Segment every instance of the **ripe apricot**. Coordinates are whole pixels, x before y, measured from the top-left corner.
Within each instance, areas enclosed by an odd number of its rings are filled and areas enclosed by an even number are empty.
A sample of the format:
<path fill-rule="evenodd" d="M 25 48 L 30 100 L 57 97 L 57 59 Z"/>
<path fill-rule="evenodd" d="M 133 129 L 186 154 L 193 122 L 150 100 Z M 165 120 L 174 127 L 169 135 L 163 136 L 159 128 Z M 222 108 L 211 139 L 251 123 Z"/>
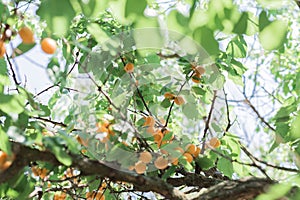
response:
<path fill-rule="evenodd" d="M 187 162 L 191 163 L 193 160 L 193 158 L 191 154 L 189 153 L 184 153 L 183 156 L 186 160 Z"/>
<path fill-rule="evenodd" d="M 152 156 L 150 152 L 146 151 L 145 152 L 141 152 L 140 155 L 139 160 L 146 164 L 150 163 L 152 159 Z"/>
<path fill-rule="evenodd" d="M 5 44 L 1 39 L 0 41 L 0 58 L 4 57 L 6 51 Z"/>
<path fill-rule="evenodd" d="M 128 170 L 132 171 L 133 169 L 134 171 L 135 167 L 136 166 L 132 165 L 128 167 Z"/>
<path fill-rule="evenodd" d="M 200 147 L 196 147 L 196 150 L 194 154 L 192 154 L 195 158 L 198 157 L 201 151 L 201 148 Z"/>
<path fill-rule="evenodd" d="M 184 98 L 181 96 L 177 96 L 177 98 L 176 96 L 174 100 L 175 104 L 180 105 L 184 104 L 185 102 Z"/>
<path fill-rule="evenodd" d="M 220 140 L 218 138 L 214 137 L 210 139 L 209 144 L 210 146 L 214 148 L 218 148 L 221 144 Z"/>
<path fill-rule="evenodd" d="M 164 95 L 165 98 L 168 99 L 173 100 L 175 97 L 175 95 L 169 92 L 166 92 Z"/>
<path fill-rule="evenodd" d="M 18 32 L 24 44 L 31 44 L 35 43 L 34 36 L 34 34 L 31 29 L 25 26 L 26 27 L 22 27 L 19 31 L 20 32 Z"/>
<path fill-rule="evenodd" d="M 154 162 L 155 167 L 158 169 L 165 169 L 168 165 L 168 160 L 162 156 L 159 156 Z"/>
<path fill-rule="evenodd" d="M 163 138 L 163 133 L 162 135 L 161 131 L 156 131 L 153 136 L 154 140 L 154 142 L 160 144 Z"/>
<path fill-rule="evenodd" d="M 134 70 L 134 64 L 129 62 L 129 63 L 126 64 L 124 68 L 124 70 L 128 73 L 132 73 Z"/>
<path fill-rule="evenodd" d="M 15 158 L 15 155 L 14 154 L 10 156 L 8 156 L 5 152 L 1 151 L 0 152 L 0 172 L 5 170 L 10 167 L 13 162 Z"/>
<path fill-rule="evenodd" d="M 192 155 L 196 152 L 197 148 L 194 144 L 188 144 L 186 147 L 186 152 L 192 154 Z"/>
<path fill-rule="evenodd" d="M 0 167 L 3 166 L 4 162 L 5 163 L 7 159 L 7 154 L 5 152 L 1 151 L 0 152 Z"/>
<path fill-rule="evenodd" d="M 191 76 L 193 77 L 191 78 L 194 83 L 200 83 L 200 77 L 202 76 L 193 75 L 195 76 Z"/>
<path fill-rule="evenodd" d="M 197 72 L 201 75 L 203 75 L 205 72 L 206 71 L 204 67 L 202 66 L 198 66 L 195 68 L 196 72 Z"/>
<path fill-rule="evenodd" d="M 143 126 L 154 126 L 155 124 L 155 120 L 153 116 L 149 116 L 145 117 L 145 122 Z"/>
<path fill-rule="evenodd" d="M 56 41 L 51 38 L 44 38 L 41 42 L 41 47 L 44 52 L 48 54 L 54 54 L 57 48 L 57 46 Z"/>
<path fill-rule="evenodd" d="M 178 165 L 178 158 L 171 157 L 170 160 L 170 162 L 174 165 Z"/>
<path fill-rule="evenodd" d="M 147 167 L 146 164 L 141 161 L 137 161 L 139 162 L 135 163 L 135 169 L 136 173 L 141 174 L 143 174 L 146 170 Z"/>
<path fill-rule="evenodd" d="M 10 167 L 12 163 L 12 161 L 8 161 L 8 160 L 1 166 L 0 167 L 0 171 L 3 171 Z"/>

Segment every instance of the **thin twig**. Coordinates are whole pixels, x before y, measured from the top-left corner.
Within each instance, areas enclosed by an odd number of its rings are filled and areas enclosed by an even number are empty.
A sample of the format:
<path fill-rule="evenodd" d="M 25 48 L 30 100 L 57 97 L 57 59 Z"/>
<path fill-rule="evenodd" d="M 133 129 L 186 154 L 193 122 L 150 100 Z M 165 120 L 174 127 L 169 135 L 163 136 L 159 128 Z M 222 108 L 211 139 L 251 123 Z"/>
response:
<path fill-rule="evenodd" d="M 6 51 L 5 55 L 6 53 L 6 56 L 8 63 L 10 67 L 10 69 L 12 73 L 12 77 L 16 85 L 17 86 L 21 85 L 20 84 L 17 80 L 15 71 L 14 70 L 12 64 L 8 55 Z M 19 92 L 18 88 L 16 88 L 18 92 Z"/>
<path fill-rule="evenodd" d="M 230 118 L 229 107 L 227 97 L 227 92 L 226 94 L 224 87 L 223 89 L 225 100 L 226 109 L 227 121 L 227 125 L 225 129 L 225 131 L 223 135 L 225 135 L 229 130 L 232 125 Z"/>
<path fill-rule="evenodd" d="M 217 96 L 217 92 L 215 89 L 213 92 L 213 97 L 210 109 L 207 120 L 206 120 L 203 136 L 202 138 L 203 142 L 201 150 L 201 154 L 203 154 L 205 149 L 205 139 L 207 135 L 208 129 L 209 131 L 209 126 L 212 114 L 214 108 L 215 102 Z"/>

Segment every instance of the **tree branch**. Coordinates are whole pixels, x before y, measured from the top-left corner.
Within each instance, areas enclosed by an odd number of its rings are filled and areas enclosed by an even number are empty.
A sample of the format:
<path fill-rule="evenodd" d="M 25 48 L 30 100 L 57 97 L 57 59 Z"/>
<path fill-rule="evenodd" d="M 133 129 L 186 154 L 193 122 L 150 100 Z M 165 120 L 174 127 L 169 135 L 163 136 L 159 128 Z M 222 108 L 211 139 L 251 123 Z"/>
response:
<path fill-rule="evenodd" d="M 179 200 L 183 200 L 187 199 L 184 194 L 177 190 L 171 185 L 165 182 L 158 178 L 149 177 L 141 175 L 136 174 L 131 172 L 119 170 L 114 167 L 110 167 L 108 164 L 101 161 L 87 159 L 80 156 L 75 155 L 71 155 L 72 159 L 72 167 L 76 168 L 80 171 L 82 176 L 96 175 L 103 178 L 108 178 L 112 181 L 118 181 L 127 182 L 133 184 L 135 189 L 139 191 L 146 192 L 152 191 L 162 195 L 169 199 Z M 12 143 L 13 151 L 17 157 L 11 166 L 4 172 L 0 174 L 0 184 L 5 183 L 17 174 L 21 170 L 32 162 L 37 161 L 41 161 L 49 163 L 56 166 L 62 165 L 51 152 L 47 151 L 40 151 L 36 149 L 31 148 L 18 143 Z"/>
<path fill-rule="evenodd" d="M 266 190 L 269 185 L 276 183 L 272 181 L 267 179 L 249 178 L 247 179 L 231 181 L 223 181 L 223 182 L 216 185 L 203 192 L 198 194 L 198 197 L 194 198 L 194 200 L 222 200 L 226 199 L 243 200 L 248 200 L 253 199 L 257 196 L 262 193 Z"/>

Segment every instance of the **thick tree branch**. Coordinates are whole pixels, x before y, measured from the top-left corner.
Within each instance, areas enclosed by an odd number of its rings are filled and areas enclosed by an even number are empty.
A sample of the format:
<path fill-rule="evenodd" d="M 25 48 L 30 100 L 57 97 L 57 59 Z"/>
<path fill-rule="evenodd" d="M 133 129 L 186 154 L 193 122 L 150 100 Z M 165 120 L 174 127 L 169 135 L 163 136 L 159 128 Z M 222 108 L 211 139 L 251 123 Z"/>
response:
<path fill-rule="evenodd" d="M 276 182 L 267 179 L 249 178 L 251 179 L 247 179 L 235 181 L 225 181 L 210 188 L 203 192 L 198 194 L 198 197 L 194 198 L 196 200 L 222 200 L 226 199 L 239 200 L 248 200 L 253 199 L 258 195 L 266 191 L 267 187 Z"/>
<path fill-rule="evenodd" d="M 125 171 L 120 170 L 114 167 L 110 167 L 105 163 L 100 161 L 92 160 L 75 155 L 72 155 L 72 167 L 76 168 L 80 171 L 82 176 L 95 175 L 105 178 L 108 178 L 113 181 L 118 181 L 127 182 L 133 184 L 136 190 L 146 192 L 151 191 L 156 192 L 160 194 L 169 199 L 179 200 L 182 199 L 187 199 L 184 194 L 177 190 L 171 185 L 165 182 L 158 178 L 153 178 L 141 175 L 136 174 L 131 172 Z M 13 143 L 13 151 L 17 157 L 10 168 L 0 174 L 0 184 L 5 183 L 17 174 L 21 170 L 32 162 L 37 161 L 42 161 L 47 162 L 56 166 L 62 165 L 51 152 L 47 151 L 40 151 L 36 149 L 31 148 L 18 143 Z"/>

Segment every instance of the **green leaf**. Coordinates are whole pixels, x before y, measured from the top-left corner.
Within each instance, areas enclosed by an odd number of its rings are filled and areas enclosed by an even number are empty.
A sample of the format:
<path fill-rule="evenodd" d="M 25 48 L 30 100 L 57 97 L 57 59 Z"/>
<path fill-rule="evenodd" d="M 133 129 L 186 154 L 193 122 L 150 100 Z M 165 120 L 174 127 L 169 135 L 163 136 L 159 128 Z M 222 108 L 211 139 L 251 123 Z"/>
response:
<path fill-rule="evenodd" d="M 222 157 L 218 160 L 217 167 L 221 172 L 223 172 L 224 175 L 230 178 L 231 178 L 234 172 L 232 163 L 228 160 Z"/>
<path fill-rule="evenodd" d="M 170 100 L 165 98 L 161 103 L 160 105 L 164 108 L 166 108 L 170 107 L 171 103 Z"/>
<path fill-rule="evenodd" d="M 44 144 L 46 148 L 50 149 L 51 152 L 53 152 L 58 161 L 65 165 L 66 166 L 70 166 L 72 163 L 72 158 L 68 155 L 64 149 L 64 147 L 58 143 L 60 142 L 56 141 L 60 139 L 58 138 L 47 137 L 43 138 L 43 144 Z"/>
<path fill-rule="evenodd" d="M 262 11 L 259 16 L 259 31 L 261 31 L 267 26 L 272 22 L 268 19 L 267 14 L 265 11 Z"/>
<path fill-rule="evenodd" d="M 215 55 L 219 53 L 219 44 L 216 40 L 214 36 L 214 32 L 212 30 L 207 27 L 200 27 L 195 30 L 193 34 L 193 38 L 206 50 L 209 55 Z"/>
<path fill-rule="evenodd" d="M 131 15 L 140 16 L 138 15 L 142 16 L 147 5 L 147 1 L 145 0 L 127 0 L 125 8 L 125 17 L 129 17 Z"/>
<path fill-rule="evenodd" d="M 168 178 L 172 175 L 173 175 L 176 169 L 176 166 L 173 165 L 167 169 L 164 173 L 162 177 L 163 180 L 167 180 L 167 178 Z"/>
<path fill-rule="evenodd" d="M 33 48 L 36 44 L 37 43 L 31 44 L 27 44 L 21 43 L 21 44 L 17 46 L 14 50 L 14 52 L 16 55 L 17 56 L 18 56 L 27 52 Z"/>
<path fill-rule="evenodd" d="M 89 17 L 91 16 L 95 16 L 99 15 L 100 12 L 104 12 L 107 7 L 108 3 L 108 0 L 100 0 L 102 1 L 96 0 L 87 0 L 89 1 L 78 0 L 78 2 L 80 5 L 81 10 L 85 16 Z"/>
<path fill-rule="evenodd" d="M 245 58 L 247 53 L 247 44 L 244 39 L 242 35 L 238 35 L 230 41 L 227 47 L 226 52 L 228 54 L 235 58 Z"/>
<path fill-rule="evenodd" d="M 10 95 L 0 94 L 0 110 L 1 110 L 6 113 L 10 114 L 11 113 L 19 114 L 24 111 L 24 99 L 19 95 Z"/>
<path fill-rule="evenodd" d="M 293 185 L 285 183 L 279 183 L 281 184 L 277 184 L 270 187 L 267 192 L 260 195 L 255 199 L 258 200 L 264 200 L 268 199 L 270 200 L 281 199 L 281 197 L 283 197 L 289 192 Z"/>
<path fill-rule="evenodd" d="M 10 155 L 11 155 L 12 151 L 11 150 L 11 143 L 10 143 L 8 135 L 5 133 L 1 126 L 0 127 L 0 139 L 1 137 L 0 144 L 0 149 Z"/>
<path fill-rule="evenodd" d="M 7 65 L 5 60 L 4 59 L 0 59 L 0 85 L 9 85 L 10 83 L 9 77 L 8 76 Z"/>
<path fill-rule="evenodd" d="M 183 105 L 182 111 L 185 116 L 189 119 L 197 119 L 199 117 L 199 113 L 195 104 L 191 103 L 187 103 Z"/>
<path fill-rule="evenodd" d="M 70 1 L 72 0 L 43 0 L 37 11 L 37 13 L 41 18 L 47 22 L 48 27 L 52 33 L 53 33 L 59 36 L 65 36 L 68 31 L 71 24 L 71 20 L 75 17 L 75 12 Z"/>
<path fill-rule="evenodd" d="M 197 157 L 196 162 L 202 170 L 207 170 L 213 167 L 214 165 L 214 161 L 205 156 L 206 157 L 198 158 Z"/>
<path fill-rule="evenodd" d="M 235 33 L 240 34 L 244 34 L 246 32 L 248 23 L 248 14 L 247 12 L 243 12 L 243 13 L 239 20 L 235 25 L 233 31 Z"/>
<path fill-rule="evenodd" d="M 102 43 L 108 40 L 109 38 L 105 31 L 102 30 L 99 24 L 95 23 L 89 23 L 87 26 L 87 28 L 88 32 L 92 34 L 95 38 L 98 43 Z"/>
<path fill-rule="evenodd" d="M 207 92 L 205 90 L 200 87 L 196 86 L 193 86 L 192 89 L 195 93 L 196 94 L 201 95 L 203 95 Z"/>
<path fill-rule="evenodd" d="M 296 139 L 300 138 L 300 113 L 299 111 L 298 115 L 293 122 L 291 126 L 291 135 L 292 139 Z"/>
<path fill-rule="evenodd" d="M 287 31 L 288 27 L 286 22 L 279 20 L 273 22 L 264 28 L 259 34 L 259 40 L 262 45 L 264 49 L 269 50 L 273 50 L 278 49 L 282 47 L 286 40 Z"/>

